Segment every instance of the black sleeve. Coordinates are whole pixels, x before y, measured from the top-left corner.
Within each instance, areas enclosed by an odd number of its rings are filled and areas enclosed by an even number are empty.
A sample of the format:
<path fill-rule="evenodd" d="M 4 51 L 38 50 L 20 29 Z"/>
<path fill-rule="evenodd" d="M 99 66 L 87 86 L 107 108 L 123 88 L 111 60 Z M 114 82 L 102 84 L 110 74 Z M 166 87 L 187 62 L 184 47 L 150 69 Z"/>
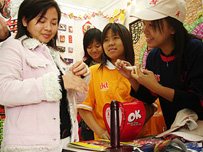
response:
<path fill-rule="evenodd" d="M 132 87 L 131 90 L 131 94 L 130 92 L 131 96 L 132 96 L 143 102 L 150 104 L 152 104 L 156 100 L 158 96 L 152 92 L 142 85 L 140 85 L 138 90 L 139 91 L 135 92 Z M 152 58 L 154 58 L 154 53 L 152 55 L 152 52 L 157 52 L 156 51 L 158 49 L 153 49 L 154 51 L 151 50 L 149 55 L 147 56 L 146 67 L 146 68 L 151 70 L 150 66 L 153 66 L 154 63 L 152 62 Z M 150 56 L 152 57 L 149 57 Z"/>
<path fill-rule="evenodd" d="M 202 111 L 203 113 L 203 44 L 202 42 L 197 40 L 194 40 L 188 44 L 187 51 L 187 55 L 185 56 L 185 60 L 186 70 L 187 76 L 185 80 L 185 90 L 175 90 L 175 93 L 173 101 L 178 105 L 181 106 L 181 103 L 182 105 L 184 100 L 184 106 L 191 109 L 195 111 Z"/>
<path fill-rule="evenodd" d="M 175 90 L 175 93 L 173 101 L 178 107 L 187 108 L 189 108 L 194 110 L 196 109 L 197 111 L 197 107 L 198 107 L 203 110 L 201 104 L 199 97 L 194 93 L 193 92 L 189 92 L 181 90 Z M 180 101 L 184 101 L 184 105 L 183 102 L 178 102 Z"/>
<path fill-rule="evenodd" d="M 140 86 L 137 92 L 136 93 L 132 87 L 131 86 L 131 90 L 130 95 L 141 101 L 146 103 L 151 104 L 156 100 L 158 96 L 155 94 L 154 94 L 148 90 L 148 89 L 141 85 Z"/>

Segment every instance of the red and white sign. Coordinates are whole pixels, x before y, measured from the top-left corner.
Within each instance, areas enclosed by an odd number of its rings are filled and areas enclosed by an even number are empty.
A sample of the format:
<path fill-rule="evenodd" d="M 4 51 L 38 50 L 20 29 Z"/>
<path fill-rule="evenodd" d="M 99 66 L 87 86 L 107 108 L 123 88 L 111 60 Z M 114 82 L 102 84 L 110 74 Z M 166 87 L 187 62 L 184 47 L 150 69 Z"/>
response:
<path fill-rule="evenodd" d="M 120 141 L 128 141 L 132 140 L 136 138 L 140 132 L 145 122 L 145 108 L 142 102 L 138 100 L 137 100 L 133 102 L 127 102 L 123 103 L 119 102 L 119 117 L 120 135 Z M 106 127 L 110 135 L 110 122 L 111 114 L 110 103 L 108 104 L 106 104 L 103 109 L 103 116 Z"/>

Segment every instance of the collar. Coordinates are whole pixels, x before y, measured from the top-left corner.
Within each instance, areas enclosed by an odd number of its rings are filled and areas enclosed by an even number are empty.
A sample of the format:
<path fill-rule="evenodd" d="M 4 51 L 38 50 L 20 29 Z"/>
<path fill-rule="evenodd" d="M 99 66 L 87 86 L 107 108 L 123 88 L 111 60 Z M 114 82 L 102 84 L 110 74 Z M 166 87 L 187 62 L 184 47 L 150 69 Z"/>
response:
<path fill-rule="evenodd" d="M 23 44 L 24 46 L 31 50 L 35 50 L 38 46 L 41 46 L 45 44 L 43 43 L 42 43 L 38 40 L 34 38 L 31 38 L 25 35 L 19 38 L 19 39 Z"/>
<path fill-rule="evenodd" d="M 172 54 L 166 55 L 161 51 L 163 50 L 160 51 L 160 55 L 161 59 L 165 62 L 169 62 L 175 60 L 175 59 L 177 56 L 175 53 L 175 49 L 170 53 Z"/>
<path fill-rule="evenodd" d="M 175 59 L 177 56 L 178 55 L 169 56 L 165 56 L 161 54 L 160 55 L 161 59 L 165 62 L 169 62 L 175 60 Z"/>
<path fill-rule="evenodd" d="M 99 64 L 101 63 L 96 62 L 92 60 L 91 59 L 91 63 L 92 65 Z"/>
<path fill-rule="evenodd" d="M 115 66 L 108 60 L 107 59 L 106 66 L 109 70 L 115 70 Z"/>

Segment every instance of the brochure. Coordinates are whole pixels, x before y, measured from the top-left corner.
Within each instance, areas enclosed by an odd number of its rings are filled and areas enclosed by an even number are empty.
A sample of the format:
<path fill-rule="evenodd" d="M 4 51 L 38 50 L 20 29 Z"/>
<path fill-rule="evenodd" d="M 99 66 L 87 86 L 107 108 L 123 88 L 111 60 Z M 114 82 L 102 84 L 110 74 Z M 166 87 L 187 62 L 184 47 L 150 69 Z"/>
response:
<path fill-rule="evenodd" d="M 102 139 L 98 140 L 94 140 L 86 141 L 73 142 L 68 144 L 68 147 L 76 148 L 85 150 L 96 151 L 103 151 L 107 150 L 105 149 L 112 146 L 111 145 L 110 140 L 107 140 Z M 130 146 L 135 145 L 132 142 L 120 142 L 121 147 L 123 145 L 132 145 Z"/>

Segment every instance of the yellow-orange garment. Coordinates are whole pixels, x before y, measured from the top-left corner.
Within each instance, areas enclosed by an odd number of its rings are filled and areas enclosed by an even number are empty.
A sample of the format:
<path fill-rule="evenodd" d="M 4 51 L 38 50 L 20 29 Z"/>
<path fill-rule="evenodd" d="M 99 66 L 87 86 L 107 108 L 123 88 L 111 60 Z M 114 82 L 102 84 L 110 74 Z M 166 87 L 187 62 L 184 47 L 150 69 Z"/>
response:
<path fill-rule="evenodd" d="M 112 63 L 108 62 L 107 61 L 107 66 L 105 66 L 102 71 L 102 69 L 98 69 L 100 65 L 94 65 L 90 67 L 91 75 L 91 79 L 89 85 L 89 91 L 86 99 L 82 104 L 78 105 L 78 108 L 87 110 L 92 111 L 93 115 L 98 123 L 102 128 L 106 130 L 106 128 L 103 117 L 103 108 L 106 103 L 111 103 L 112 100 L 116 100 L 120 102 L 128 102 L 135 101 L 136 99 L 130 96 L 131 86 L 131 85 L 128 80 L 124 77 L 117 71 Z M 95 134 L 94 133 L 95 139 L 99 139 L 99 137 Z"/>

